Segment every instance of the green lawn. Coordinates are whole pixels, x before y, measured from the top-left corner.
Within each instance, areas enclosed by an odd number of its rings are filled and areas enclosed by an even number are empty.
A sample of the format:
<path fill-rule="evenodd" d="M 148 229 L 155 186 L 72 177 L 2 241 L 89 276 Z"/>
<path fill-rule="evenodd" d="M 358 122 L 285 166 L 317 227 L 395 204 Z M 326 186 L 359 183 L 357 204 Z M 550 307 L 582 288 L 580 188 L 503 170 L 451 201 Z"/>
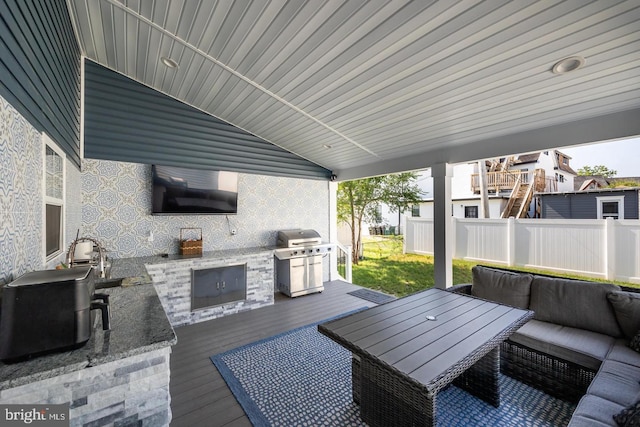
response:
<path fill-rule="evenodd" d="M 364 240 L 364 257 L 358 265 L 353 265 L 352 274 L 352 283 L 365 287 L 377 290 L 400 297 L 422 290 L 434 287 L 433 257 L 426 255 L 404 254 L 402 250 L 403 246 L 402 236 L 373 236 Z M 479 262 L 457 260 L 453 259 L 453 284 L 471 283 L 471 268 Z M 519 270 L 552 274 L 565 277 L 582 278 L 588 280 L 595 279 L 532 269 L 514 268 Z M 614 282 L 624 286 L 640 287 L 636 284 Z M 482 265 L 491 265 L 483 262 Z"/>

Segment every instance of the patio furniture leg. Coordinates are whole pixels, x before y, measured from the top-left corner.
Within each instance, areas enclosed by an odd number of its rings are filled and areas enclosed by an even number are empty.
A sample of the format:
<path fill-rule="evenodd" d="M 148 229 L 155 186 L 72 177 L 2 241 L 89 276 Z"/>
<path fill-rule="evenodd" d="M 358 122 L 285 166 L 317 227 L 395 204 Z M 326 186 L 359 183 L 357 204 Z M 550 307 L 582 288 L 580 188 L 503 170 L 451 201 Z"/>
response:
<path fill-rule="evenodd" d="M 360 361 L 360 403 L 361 419 L 372 427 L 392 426 L 397 427 L 404 426 L 431 427 L 436 425 L 435 415 L 436 405 L 436 394 L 429 393 L 425 388 L 421 387 L 414 382 L 400 376 L 381 365 L 363 356 Z"/>
<path fill-rule="evenodd" d="M 352 362 L 351 366 L 352 368 L 352 398 L 354 403 L 360 404 L 360 384 L 361 380 L 360 363 L 360 358 L 356 355 L 352 353 Z"/>
<path fill-rule="evenodd" d="M 462 389 L 496 407 L 500 406 L 499 379 L 500 357 L 499 345 L 497 346 L 453 381 L 453 384 Z"/>

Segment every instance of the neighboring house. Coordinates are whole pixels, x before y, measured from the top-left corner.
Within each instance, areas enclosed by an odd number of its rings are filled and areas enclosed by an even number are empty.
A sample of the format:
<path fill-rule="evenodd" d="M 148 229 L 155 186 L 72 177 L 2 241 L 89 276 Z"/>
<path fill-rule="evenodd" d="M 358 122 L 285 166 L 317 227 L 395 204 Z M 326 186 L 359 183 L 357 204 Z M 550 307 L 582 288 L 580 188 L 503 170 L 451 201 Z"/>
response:
<path fill-rule="evenodd" d="M 599 176 L 577 176 L 574 183 L 575 187 L 574 191 L 555 193 L 540 193 L 535 196 L 538 204 L 541 218 L 554 219 L 604 219 L 610 217 L 616 219 L 639 219 L 640 187 L 640 177 L 630 177 L 610 178 Z"/>
<path fill-rule="evenodd" d="M 574 180 L 574 191 L 578 191 L 595 190 L 605 188 L 613 188 L 635 186 L 640 187 L 640 177 L 614 177 L 592 176 L 577 176 Z"/>
<path fill-rule="evenodd" d="M 550 219 L 604 219 L 610 217 L 614 219 L 639 219 L 640 186 L 636 187 L 613 188 L 557 193 L 541 193 L 536 195 L 540 208 L 540 217 Z"/>
<path fill-rule="evenodd" d="M 486 161 L 489 210 L 489 218 L 496 218 L 512 216 L 504 212 L 510 207 L 510 201 L 516 202 L 519 194 L 512 194 L 514 187 L 521 185 L 525 191 L 530 187 L 532 191 L 529 199 L 530 207 L 523 209 L 524 216 L 535 217 L 535 211 L 531 202 L 533 190 L 544 192 L 562 192 L 573 191 L 577 175 L 570 165 L 571 158 L 558 150 L 549 150 L 542 152 L 518 155 Z M 481 202 L 478 162 L 454 165 L 451 183 L 452 193 L 452 216 L 459 218 L 480 218 Z M 430 170 L 419 172 L 418 183 L 426 196 L 423 202 L 400 217 L 400 230 L 404 229 L 404 217 L 412 217 L 433 218 L 433 186 Z M 399 220 L 397 212 L 391 213 L 387 206 L 381 205 L 380 212 L 379 225 L 396 228 Z M 535 177 L 539 177 L 537 184 Z"/>

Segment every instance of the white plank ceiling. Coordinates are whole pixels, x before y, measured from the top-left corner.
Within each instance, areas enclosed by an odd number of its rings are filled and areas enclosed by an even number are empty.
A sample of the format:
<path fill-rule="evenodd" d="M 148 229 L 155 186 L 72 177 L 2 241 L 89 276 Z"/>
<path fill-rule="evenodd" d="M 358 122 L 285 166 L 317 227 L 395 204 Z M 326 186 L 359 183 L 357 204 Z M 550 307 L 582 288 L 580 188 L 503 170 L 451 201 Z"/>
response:
<path fill-rule="evenodd" d="M 640 0 L 482 1 L 275 0 L 271 1 L 189 0 L 67 0 L 84 54 L 93 60 L 336 172 L 341 179 L 426 167 L 441 161 L 453 162 L 640 134 Z M 572 55 L 583 55 L 587 65 L 571 74 L 557 75 L 550 71 L 556 61 Z M 180 66 L 172 70 L 161 63 L 162 56 L 175 60 Z"/>

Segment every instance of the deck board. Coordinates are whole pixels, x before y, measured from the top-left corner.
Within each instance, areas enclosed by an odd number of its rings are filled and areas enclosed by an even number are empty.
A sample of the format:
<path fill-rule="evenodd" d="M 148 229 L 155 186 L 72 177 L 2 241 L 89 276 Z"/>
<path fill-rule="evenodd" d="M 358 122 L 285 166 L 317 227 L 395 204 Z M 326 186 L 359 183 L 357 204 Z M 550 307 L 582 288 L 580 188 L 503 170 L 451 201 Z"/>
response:
<path fill-rule="evenodd" d="M 326 319 L 358 308 L 377 305 L 346 293 L 361 287 L 341 281 L 325 282 L 325 292 L 292 298 L 277 293 L 274 305 L 199 323 L 175 328 L 179 342 L 172 348 L 170 388 L 172 417 L 171 427 L 176 427 L 200 425 L 213 427 L 222 426 L 243 427 L 251 424 L 209 357 L 222 352 L 305 325 Z"/>

